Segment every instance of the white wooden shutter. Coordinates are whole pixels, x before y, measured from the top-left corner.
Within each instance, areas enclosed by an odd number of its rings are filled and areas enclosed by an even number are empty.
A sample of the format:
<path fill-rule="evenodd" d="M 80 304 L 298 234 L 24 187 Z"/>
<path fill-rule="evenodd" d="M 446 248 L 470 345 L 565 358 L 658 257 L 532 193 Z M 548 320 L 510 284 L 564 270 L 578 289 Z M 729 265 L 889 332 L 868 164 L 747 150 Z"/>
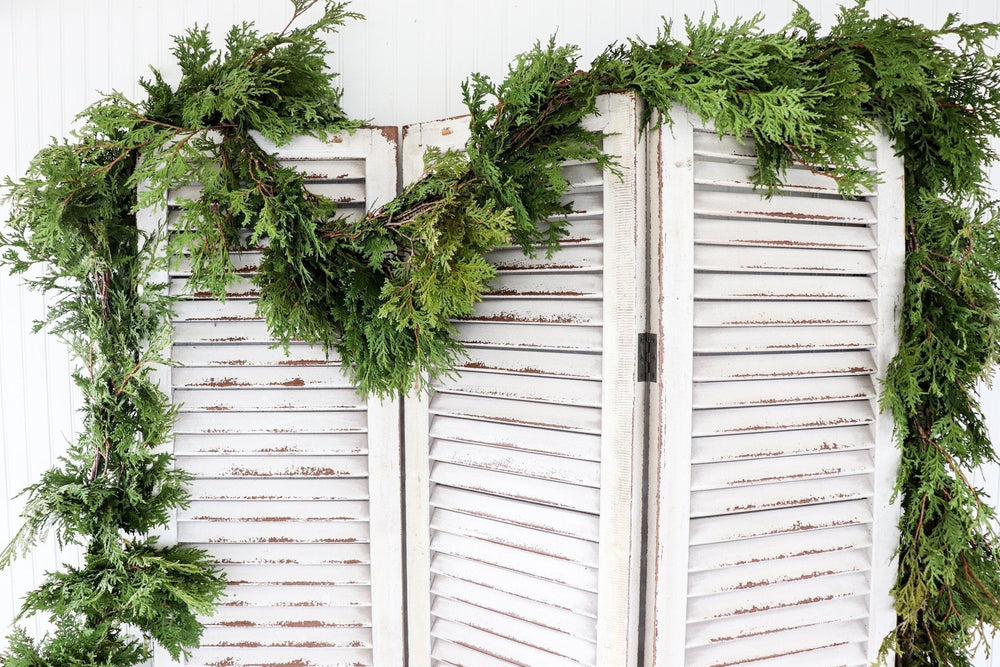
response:
<path fill-rule="evenodd" d="M 288 356 L 274 348 L 265 323 L 256 315 L 253 276 L 260 252 L 233 253 L 233 261 L 248 280 L 233 287 L 225 303 L 187 291 L 184 265 L 169 274 L 170 292 L 183 296 L 176 309 L 172 358 L 179 365 L 167 374 L 173 401 L 181 406 L 173 444 L 178 466 L 194 474 L 191 507 L 177 514 L 175 540 L 198 545 L 212 554 L 230 579 L 226 600 L 206 624 L 201 648 L 193 653 L 189 665 L 377 665 L 395 667 L 403 663 L 399 403 L 361 399 L 334 358 L 328 360 L 321 349 L 293 343 Z M 267 150 L 278 152 L 282 163 L 305 171 L 309 189 L 340 201 L 341 213 L 363 215 L 367 208 L 389 201 L 396 193 L 397 155 L 395 129 L 366 128 L 322 141 L 305 136 L 279 148 L 261 141 Z M 171 201 L 194 193 L 175 192 Z"/>
<path fill-rule="evenodd" d="M 498 248 L 490 258 L 501 271 L 490 295 L 457 327 L 470 355 L 457 379 L 437 385 L 430 399 L 406 401 L 406 459 L 410 665 L 634 666 L 637 654 L 640 494 L 645 391 L 637 381 L 636 339 L 644 324 L 644 143 L 639 133 L 636 98 L 619 95 L 599 99 L 600 116 L 587 120 L 587 127 L 608 133 L 604 149 L 620 157 L 621 179 L 590 164 L 568 164 L 564 170 L 573 185 L 565 198 L 574 202 L 569 236 L 552 257 L 525 258 L 520 248 Z M 409 126 L 404 135 L 404 182 L 420 176 L 424 146 L 463 148 L 469 132 L 465 118 Z"/>
<path fill-rule="evenodd" d="M 662 225 L 653 242 L 659 246 L 660 352 L 660 381 L 654 390 L 655 437 L 651 453 L 650 580 L 646 643 L 647 664 L 698 667 L 733 665 L 862 665 L 870 662 L 894 620 L 890 597 L 898 511 L 888 504 L 897 466 L 890 416 L 878 413 L 879 382 L 895 349 L 903 254 L 902 167 L 884 136 L 879 136 L 872 166 L 884 172 L 884 184 L 857 200 L 842 200 L 832 179 L 796 166 L 788 172 L 785 192 L 763 200 L 748 181 L 755 162 L 753 143 L 720 138 L 683 111 L 659 135 L 655 202 Z"/>

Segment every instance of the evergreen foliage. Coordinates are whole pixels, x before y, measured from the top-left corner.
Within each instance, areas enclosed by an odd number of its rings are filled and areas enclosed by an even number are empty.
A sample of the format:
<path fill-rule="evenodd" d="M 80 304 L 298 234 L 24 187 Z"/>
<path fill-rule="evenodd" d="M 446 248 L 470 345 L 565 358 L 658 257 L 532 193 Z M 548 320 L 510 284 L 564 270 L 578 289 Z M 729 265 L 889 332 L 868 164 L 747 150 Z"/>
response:
<path fill-rule="evenodd" d="M 82 433 L 58 465 L 25 490 L 24 525 L 0 556 L 1 568 L 53 532 L 61 544 L 76 543 L 84 547 L 83 565 L 48 574 L 41 587 L 27 596 L 20 616 L 46 612 L 56 627 L 37 642 L 16 628 L 0 661 L 6 667 L 141 664 L 150 658 L 154 640 L 176 658 L 197 646 L 203 628 L 196 615 L 212 613 L 226 582 L 207 554 L 189 546 L 160 546 L 151 534 L 168 525 L 174 510 L 188 506 L 187 473 L 174 469 L 169 447 L 177 411 L 156 383 L 154 367 L 168 362 L 172 300 L 153 278 L 162 269 L 163 232 L 147 237 L 136 228 L 137 209 L 161 203 L 168 189 L 196 181 L 204 186 L 201 198 L 183 205 L 179 234 L 170 240 L 170 256 L 190 251 L 196 270 L 193 283 L 221 295 L 234 276 L 227 250 L 240 245 L 240 227 L 252 229 L 251 244 L 266 236 L 274 254 L 286 251 L 291 267 L 302 268 L 300 258 L 322 247 L 314 223 L 336 211 L 334 203 L 303 197 L 301 176 L 281 167 L 249 137 L 250 128 L 277 142 L 305 132 L 320 134 L 357 127 L 344 116 L 326 64 L 327 48 L 323 36 L 353 16 L 342 5 L 330 3 L 321 17 L 309 26 L 261 35 L 246 23 L 229 31 L 224 52 L 211 48 L 206 29 L 196 28 L 175 39 L 174 51 L 184 76 L 174 89 L 156 71 L 142 84 L 149 96 L 140 105 L 111 93 L 80 114 L 72 139 L 43 148 L 19 182 L 7 181 L 13 211 L 0 241 L 4 263 L 33 287 L 54 296 L 44 322 L 37 322 L 67 342 L 79 366 L 73 377 L 84 397 Z M 295 0 L 293 22 L 317 1 Z"/>
<path fill-rule="evenodd" d="M 894 417 L 903 461 L 896 489 L 903 508 L 896 600 L 899 623 L 882 645 L 903 665 L 970 665 L 971 646 L 1000 620 L 1000 567 L 993 552 L 994 516 L 964 472 L 997 458 L 986 434 L 974 390 L 996 362 L 1000 320 L 997 208 L 988 193 L 985 170 L 995 158 L 989 142 L 1000 134 L 1000 68 L 986 48 L 1000 26 L 949 21 L 936 30 L 896 17 L 871 17 L 863 0 L 843 10 L 826 36 L 803 7 L 779 33 L 764 33 L 758 17 L 724 26 L 717 17 L 686 22 L 683 39 L 674 38 L 669 22 L 651 43 L 636 39 L 609 47 L 584 71 L 575 48 L 550 41 L 517 58 L 500 84 L 474 74 L 463 88 L 472 134 L 465 153 L 429 151 L 424 175 L 391 202 L 357 222 L 338 217 L 336 203 L 304 191 L 302 178 L 260 148 L 250 130 L 279 143 L 296 134 L 351 130 L 359 124 L 343 116 L 323 36 L 352 16 L 342 4 L 328 3 L 321 19 L 307 26 L 261 36 L 248 24 L 233 27 L 220 51 L 198 27 L 175 39 L 183 80 L 173 89 L 155 70 L 140 104 L 113 93 L 84 112 L 72 142 L 54 143 L 39 154 L 23 180 L 9 183 L 14 210 L 2 245 L 11 270 L 29 275 L 32 286 L 60 296 L 43 324 L 69 343 L 81 365 L 75 377 L 85 396 L 85 432 L 61 464 L 29 488 L 24 527 L 0 559 L 1 567 L 53 529 L 61 541 L 86 544 L 85 565 L 54 574 L 25 602 L 24 613 L 50 612 L 57 629 L 37 644 L 16 630 L 2 665 L 133 665 L 149 655 L 149 643 L 128 636 L 126 624 L 178 654 L 197 644 L 200 628 L 194 614 L 209 611 L 221 594 L 222 578 L 202 553 L 184 546 L 161 548 L 149 536 L 187 501 L 184 476 L 158 448 L 167 442 L 176 412 L 153 382 L 152 366 L 165 362 L 171 301 L 150 278 L 159 268 L 155 250 L 167 242 L 167 257 L 190 256 L 193 286 L 221 297 L 235 277 L 229 251 L 264 244 L 258 309 L 279 341 L 298 339 L 337 349 L 361 391 L 383 395 L 425 387 L 424 378 L 450 374 L 462 354 L 450 321 L 469 314 L 496 274 L 483 255 L 497 245 L 516 243 L 528 254 L 553 251 L 565 231 L 565 160 L 591 160 L 615 169 L 598 136 L 578 125 L 604 92 L 635 91 L 647 100 L 651 123 L 663 122 L 670 107 L 683 104 L 723 132 L 754 139 L 759 157 L 755 178 L 765 196 L 780 188 L 784 170 L 796 161 L 836 179 L 844 196 L 875 184 L 864 163 L 872 130 L 884 129 L 906 161 L 907 264 L 900 351 L 890 366 L 881 401 Z M 161 203 L 168 189 L 196 182 L 203 186 L 197 199 L 182 201 L 177 233 L 144 238 L 135 228 L 135 210 Z M 317 0 L 294 0 L 293 22 Z"/>

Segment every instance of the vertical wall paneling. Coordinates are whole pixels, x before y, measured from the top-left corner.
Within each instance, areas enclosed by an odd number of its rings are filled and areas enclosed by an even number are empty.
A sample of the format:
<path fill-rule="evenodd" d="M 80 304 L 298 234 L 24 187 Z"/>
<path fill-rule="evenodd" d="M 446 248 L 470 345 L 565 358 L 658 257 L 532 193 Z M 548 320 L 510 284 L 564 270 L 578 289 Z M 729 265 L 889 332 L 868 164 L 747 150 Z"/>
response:
<path fill-rule="evenodd" d="M 654 519 L 650 561 L 656 591 L 647 628 L 651 664 L 699 667 L 730 665 L 867 665 L 894 618 L 888 593 L 895 572 L 890 560 L 898 538 L 895 523 L 899 510 L 888 505 L 898 463 L 888 417 L 878 414 L 878 383 L 895 349 L 902 266 L 902 168 L 883 137 L 871 168 L 884 170 L 885 182 L 857 200 L 841 199 L 833 180 L 797 166 L 788 170 L 783 190 L 767 200 L 752 190 L 753 146 L 676 116 L 672 127 L 662 130 L 659 145 L 660 264 L 662 369 L 653 487 L 660 514 Z"/>
<path fill-rule="evenodd" d="M 638 104 L 632 96 L 605 96 L 587 127 L 607 133 L 605 149 L 619 157 L 622 179 L 588 164 L 566 164 L 571 186 L 565 200 L 574 202 L 568 236 L 553 256 L 526 257 L 519 248 L 498 248 L 490 258 L 500 270 L 492 290 L 470 316 L 455 323 L 470 356 L 456 379 L 436 384 L 431 395 L 406 400 L 410 665 L 502 664 L 563 665 L 634 665 L 637 654 L 640 495 L 645 393 L 637 378 L 636 340 L 644 319 L 644 188 L 645 148 L 638 131 Z M 463 118 L 411 126 L 404 136 L 404 180 L 412 183 L 422 172 L 420 156 L 426 146 L 462 147 L 468 134 Z"/>
<path fill-rule="evenodd" d="M 264 322 L 256 315 L 253 277 L 262 248 L 251 248 L 232 257 L 243 278 L 222 303 L 185 287 L 190 268 L 182 261 L 169 272 L 170 291 L 182 298 L 176 305 L 172 359 L 179 365 L 162 376 L 180 409 L 173 447 L 178 466 L 193 474 L 191 507 L 177 513 L 175 533 L 164 538 L 200 545 L 214 555 L 229 578 L 228 596 L 215 616 L 207 619 L 201 648 L 194 652 L 190 664 L 262 665 L 290 664 L 395 666 L 403 663 L 403 637 L 399 403 L 364 399 L 356 393 L 336 359 L 326 359 L 322 350 L 293 342 L 288 353 L 274 348 Z M 261 142 L 287 165 L 305 171 L 308 189 L 341 201 L 341 214 L 355 216 L 395 195 L 397 154 L 395 128 L 366 128 L 323 141 L 303 136 L 280 148 Z M 175 191 L 168 201 L 168 227 L 177 215 L 171 203 L 195 192 Z M 146 229 L 156 224 L 156 215 L 144 219 Z"/>

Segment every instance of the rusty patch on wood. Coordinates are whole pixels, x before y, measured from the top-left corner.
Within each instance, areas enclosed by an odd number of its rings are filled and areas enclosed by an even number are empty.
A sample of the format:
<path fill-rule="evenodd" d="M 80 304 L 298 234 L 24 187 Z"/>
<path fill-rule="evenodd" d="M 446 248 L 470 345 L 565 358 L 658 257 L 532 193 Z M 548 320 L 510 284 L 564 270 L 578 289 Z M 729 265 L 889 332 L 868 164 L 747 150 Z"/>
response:
<path fill-rule="evenodd" d="M 576 291 L 553 291 L 531 290 L 521 291 L 510 289 L 498 289 L 486 292 L 486 296 L 544 296 L 561 297 L 584 296 L 588 293 Z"/>
<path fill-rule="evenodd" d="M 834 521 L 823 525 L 805 523 L 797 521 L 787 530 L 780 528 L 768 532 L 767 535 L 775 535 L 784 533 L 797 532 L 825 528 L 838 527 L 842 526 L 855 525 L 860 522 L 852 520 L 845 520 L 841 521 Z"/>
<path fill-rule="evenodd" d="M 734 406 L 739 407 L 782 404 L 790 402 L 823 402 L 868 398 L 870 394 L 863 392 L 859 392 L 852 394 L 828 395 L 816 396 L 818 395 L 801 395 L 773 398 L 762 398 L 718 404 L 718 406 Z"/>
<path fill-rule="evenodd" d="M 773 482 L 788 480 L 796 480 L 819 476 L 824 476 L 835 475 L 844 472 L 842 468 L 831 468 L 829 469 L 824 469 L 811 473 L 804 473 L 787 475 L 763 477 L 759 478 L 735 480 L 727 483 L 728 486 L 740 486 Z"/>
<path fill-rule="evenodd" d="M 583 320 L 569 316 L 534 317 L 532 318 L 521 317 L 515 314 L 509 313 L 500 313 L 495 315 L 474 315 L 463 317 L 455 318 L 456 320 L 469 321 L 482 321 L 495 322 L 518 323 L 555 324 L 564 324 L 581 323 Z"/>
<path fill-rule="evenodd" d="M 772 212 L 752 211 L 738 210 L 734 212 L 738 215 L 757 216 L 782 219 L 786 218 L 793 219 L 834 221 L 838 222 L 851 221 L 864 222 L 863 218 L 855 218 L 839 216 L 816 214 L 809 214 L 794 212 L 788 212 L 776 211 Z"/>
<path fill-rule="evenodd" d="M 757 425 L 723 430 L 719 433 L 737 433 L 760 432 L 764 431 L 806 428 L 815 428 L 870 423 L 871 419 L 861 419 L 839 418 L 826 421 L 816 421 L 804 423 L 797 423 L 774 425 Z"/>
<path fill-rule="evenodd" d="M 768 292 L 749 292 L 747 293 L 735 293 L 731 296 L 737 297 L 750 298 L 830 298 L 844 299 L 850 296 L 846 294 L 828 293 L 791 293 L 779 294 Z"/>
<path fill-rule="evenodd" d="M 250 386 L 249 383 L 241 382 L 234 378 L 228 377 L 219 379 L 211 378 L 201 383 L 193 384 L 189 386 L 206 386 L 220 388 L 239 386 Z"/>
<path fill-rule="evenodd" d="M 774 320 L 738 320 L 724 321 L 723 325 L 740 326 L 756 326 L 774 324 L 797 325 L 815 325 L 838 324 L 851 324 L 854 320 L 844 319 L 840 320 L 830 319 L 776 319 Z"/>
<path fill-rule="evenodd" d="M 736 243 L 751 244 L 755 245 L 781 247 L 802 247 L 825 248 L 848 249 L 857 249 L 862 250 L 867 247 L 863 245 L 838 243 L 825 243 L 813 241 L 776 240 L 759 239 L 747 239 L 737 238 L 730 241 Z"/>
<path fill-rule="evenodd" d="M 226 298 L 237 298 L 252 297 L 257 295 L 257 291 L 247 291 L 243 292 L 227 292 L 225 295 Z M 212 292 L 206 291 L 193 292 L 192 297 L 202 299 L 213 299 L 216 297 Z"/>
<path fill-rule="evenodd" d="M 532 367 L 510 368 L 489 366 L 481 362 L 470 362 L 461 366 L 462 368 L 474 370 L 491 370 L 507 372 L 514 372 L 532 374 L 547 374 L 547 371 Z M 570 377 L 587 377 L 582 375 L 564 374 L 561 375 L 566 375 Z"/>
<path fill-rule="evenodd" d="M 241 342 L 249 340 L 247 337 L 239 336 L 233 336 L 231 337 L 216 338 L 212 338 L 206 339 L 210 342 L 216 343 L 231 342 Z"/>
<path fill-rule="evenodd" d="M 394 144 L 398 144 L 398 128 L 395 126 L 377 126 L 378 130 L 386 140 Z"/>
<path fill-rule="evenodd" d="M 266 472 L 240 467 L 234 466 L 229 469 L 229 474 L 234 476 L 249 477 L 301 476 L 318 477 L 339 477 L 350 476 L 349 472 L 334 469 L 326 467 L 304 466 L 293 468 L 288 468 L 279 472 Z"/>
<path fill-rule="evenodd" d="M 243 267 L 234 269 L 234 273 L 241 274 L 253 273 L 258 271 L 259 267 L 255 265 L 250 265 Z"/>
<path fill-rule="evenodd" d="M 848 642 L 841 641 L 819 646 L 811 646 L 807 648 L 797 649 L 781 653 L 777 653 L 761 657 L 756 657 L 733 661 L 715 663 L 710 667 L 734 667 L 738 665 L 746 664 L 766 659 L 778 658 L 821 649 L 846 645 Z"/>
<path fill-rule="evenodd" d="M 736 378 L 771 377 L 794 377 L 810 371 L 784 371 L 786 372 L 768 373 L 757 373 L 735 374 L 730 377 Z M 853 374 L 872 373 L 874 369 L 862 367 L 851 367 L 844 369 L 823 369 L 820 373 L 842 373 Z"/>
<path fill-rule="evenodd" d="M 312 366 L 325 365 L 331 362 L 327 360 L 282 360 L 277 362 L 277 365 L 282 366 Z"/>
<path fill-rule="evenodd" d="M 223 517 L 201 516 L 196 516 L 191 518 L 193 520 L 219 522 L 236 522 L 240 523 L 249 522 L 287 522 L 297 520 L 293 517 Z"/>
<path fill-rule="evenodd" d="M 817 571 L 809 573 L 805 573 L 792 578 L 784 578 L 772 580 L 763 580 L 743 582 L 734 586 L 728 587 L 724 590 L 746 590 L 777 584 L 805 580 L 822 576 L 829 576 L 839 574 L 833 570 Z"/>
<path fill-rule="evenodd" d="M 269 386 L 301 387 L 305 385 L 305 381 L 301 378 L 297 378 L 282 382 L 275 382 L 269 383 Z"/>
<path fill-rule="evenodd" d="M 453 134 L 453 130 L 450 129 L 452 128 L 446 127 L 441 130 L 441 135 L 446 136 Z"/>
<path fill-rule="evenodd" d="M 836 598 L 835 594 L 825 596 L 816 596 L 807 598 L 788 604 L 780 604 L 769 606 L 759 606 L 755 605 L 751 607 L 745 608 L 737 609 L 730 613 L 717 615 L 715 618 L 725 618 L 730 616 L 754 613 L 779 608 L 783 608 L 831 600 Z"/>
<path fill-rule="evenodd" d="M 233 409 L 228 406 L 217 405 L 215 406 L 207 406 L 204 410 L 213 411 L 229 411 Z"/>
<path fill-rule="evenodd" d="M 725 510 L 728 512 L 740 512 L 764 509 L 798 506 L 822 502 L 830 502 L 834 500 L 838 500 L 849 499 L 853 497 L 851 494 L 831 494 L 833 495 L 822 497 L 816 496 L 798 499 L 789 499 L 770 502 L 766 503 L 752 504 L 730 507 Z"/>
<path fill-rule="evenodd" d="M 494 268 L 498 270 L 514 271 L 525 270 L 543 270 L 566 269 L 585 269 L 586 267 L 580 265 L 560 264 L 528 265 L 522 264 L 494 264 Z"/>
<path fill-rule="evenodd" d="M 775 344 L 767 345 L 762 349 L 773 350 L 813 349 L 830 347 L 851 348 L 862 348 L 866 349 L 873 346 L 859 343 L 846 342 L 844 343 L 820 344 L 790 343 L 786 344 Z"/>

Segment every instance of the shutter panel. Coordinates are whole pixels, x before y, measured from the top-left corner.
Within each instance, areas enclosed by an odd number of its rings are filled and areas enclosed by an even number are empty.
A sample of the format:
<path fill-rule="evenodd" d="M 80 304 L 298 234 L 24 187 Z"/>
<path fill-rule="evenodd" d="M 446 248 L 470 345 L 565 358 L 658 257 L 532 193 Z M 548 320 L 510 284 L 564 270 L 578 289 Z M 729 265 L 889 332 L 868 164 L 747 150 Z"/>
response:
<path fill-rule="evenodd" d="M 590 164 L 568 164 L 563 168 L 572 185 L 566 197 L 574 202 L 569 234 L 553 257 L 525 257 L 519 248 L 499 248 L 489 258 L 501 271 L 489 294 L 469 317 L 455 323 L 470 356 L 456 379 L 439 383 L 429 398 L 406 400 L 407 509 L 410 665 L 636 665 L 637 651 L 640 498 L 645 387 L 637 383 L 637 337 L 645 323 L 644 140 L 639 132 L 636 98 L 619 95 L 599 99 L 600 116 L 587 120 L 587 127 L 607 133 L 604 149 L 620 157 L 621 179 Z M 404 181 L 413 182 L 423 171 L 422 156 L 425 146 L 462 149 L 469 134 L 462 118 L 410 126 L 404 133 Z"/>
<path fill-rule="evenodd" d="M 652 241 L 661 248 L 659 270 L 661 381 L 654 391 L 659 434 L 652 455 L 650 582 L 647 657 L 655 665 L 861 665 L 870 663 L 894 619 L 890 597 L 898 510 L 888 505 L 897 466 L 890 416 L 878 413 L 879 382 L 895 349 L 902 276 L 902 167 L 883 136 L 870 167 L 884 172 L 884 184 L 852 201 L 838 197 L 834 180 L 797 166 L 789 170 L 784 191 L 766 200 L 752 190 L 753 144 L 719 136 L 682 111 L 673 113 L 674 126 L 659 134 L 659 194 L 653 198 L 663 227 Z"/>
<path fill-rule="evenodd" d="M 403 661 L 399 403 L 363 399 L 356 393 L 334 357 L 328 360 L 321 349 L 293 343 L 289 355 L 273 347 L 265 322 L 257 316 L 252 277 L 261 253 L 250 251 L 232 257 L 247 279 L 233 287 L 225 303 L 187 291 L 184 264 L 169 273 L 170 292 L 183 296 L 176 309 L 172 358 L 179 365 L 168 374 L 173 401 L 181 406 L 173 445 L 178 466 L 193 474 L 191 507 L 177 513 L 175 539 L 202 547 L 212 553 L 229 578 L 228 596 L 214 617 L 207 618 L 202 644 L 188 663 L 194 665 L 400 665 Z M 396 193 L 396 130 L 368 128 L 322 141 L 305 136 L 279 148 L 260 140 L 266 149 L 278 153 L 282 163 L 307 172 L 307 189 L 341 201 L 341 212 L 360 216 L 372 205 L 389 201 Z M 196 193 L 173 192 L 167 206 L 178 197 Z M 168 207 L 170 221 L 178 214 Z"/>

